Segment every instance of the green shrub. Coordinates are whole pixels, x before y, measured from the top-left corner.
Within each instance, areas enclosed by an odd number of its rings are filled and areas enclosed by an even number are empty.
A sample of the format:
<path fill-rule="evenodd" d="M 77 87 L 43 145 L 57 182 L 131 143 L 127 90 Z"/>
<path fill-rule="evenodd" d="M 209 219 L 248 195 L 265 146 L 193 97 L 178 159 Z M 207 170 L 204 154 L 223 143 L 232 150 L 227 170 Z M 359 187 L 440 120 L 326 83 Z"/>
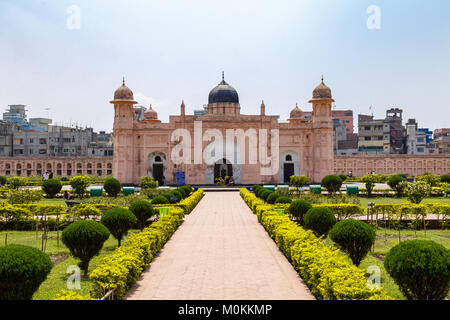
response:
<path fill-rule="evenodd" d="M 398 197 L 401 197 L 403 193 L 404 188 L 404 184 L 401 183 L 405 181 L 407 179 L 400 175 L 393 175 L 388 179 L 387 184 L 396 192 Z"/>
<path fill-rule="evenodd" d="M 449 290 L 450 278 L 450 252 L 443 246 L 430 240 L 408 240 L 402 242 L 391 249 L 386 256 L 384 264 L 386 270 L 395 281 L 406 298 L 410 300 L 441 300 L 445 298 Z"/>
<path fill-rule="evenodd" d="M 290 183 L 294 186 L 298 188 L 303 187 L 303 186 L 308 184 L 309 182 L 309 177 L 308 177 L 304 175 L 294 175 L 290 176 Z"/>
<path fill-rule="evenodd" d="M 435 187 L 441 181 L 441 177 L 439 175 L 429 174 L 431 173 L 426 173 L 422 176 L 418 177 L 418 181 L 423 181 L 430 185 L 431 187 Z"/>
<path fill-rule="evenodd" d="M 269 190 L 263 190 L 265 191 L 261 192 L 261 199 L 265 200 L 266 201 L 269 196 L 274 192 Z"/>
<path fill-rule="evenodd" d="M 261 198 L 263 192 L 267 191 L 268 190 L 262 187 L 260 189 L 259 187 L 256 191 L 256 194 L 258 198 Z"/>
<path fill-rule="evenodd" d="M 105 192 L 110 196 L 113 197 L 117 197 L 117 196 L 121 191 L 121 183 L 117 179 L 110 177 L 105 180 L 104 185 Z"/>
<path fill-rule="evenodd" d="M 75 193 L 78 197 L 83 198 L 84 194 L 85 194 L 87 189 L 91 183 L 92 179 L 88 176 L 84 176 L 78 175 L 79 176 L 72 177 L 70 180 L 70 184 L 74 190 Z"/>
<path fill-rule="evenodd" d="M 34 293 L 45 279 L 52 269 L 53 265 L 48 255 L 38 249 L 22 245 L 17 245 L 13 244 L 0 247 L 0 300 L 31 300 Z"/>
<path fill-rule="evenodd" d="M 292 201 L 292 199 L 288 197 L 284 196 L 280 196 L 276 199 L 275 203 L 278 204 L 290 204 Z"/>
<path fill-rule="evenodd" d="M 154 211 L 152 206 L 151 203 L 145 200 L 137 200 L 133 202 L 132 202 L 129 208 L 129 209 L 135 216 L 140 225 L 140 230 L 142 231 L 144 227 L 147 220 L 151 218 L 154 214 Z"/>
<path fill-rule="evenodd" d="M 442 183 L 450 183 L 450 174 L 443 174 L 445 175 L 441 175 L 440 179 Z M 0 179 L 1 180 L 1 176 Z M 0 182 L 1 185 L 1 181 Z"/>
<path fill-rule="evenodd" d="M 18 190 L 14 189 L 13 190 L 9 190 L 7 198 L 9 204 L 29 204 L 35 202 L 39 202 L 42 198 L 43 195 L 41 190 L 25 189 Z"/>
<path fill-rule="evenodd" d="M 176 190 L 172 190 L 170 193 L 170 198 L 169 200 L 171 204 L 177 203 L 182 200 L 183 197 L 182 196 L 180 192 L 181 191 Z"/>
<path fill-rule="evenodd" d="M 258 185 L 254 185 L 251 187 L 251 191 L 253 192 L 257 191 L 255 190 L 259 188 L 262 186 Z"/>
<path fill-rule="evenodd" d="M 328 175 L 322 179 L 322 185 L 326 188 L 328 192 L 333 194 L 334 193 L 339 192 L 342 185 L 342 180 L 339 176 L 335 175 Z"/>
<path fill-rule="evenodd" d="M 23 186 L 26 186 L 28 183 L 28 178 L 26 177 L 11 177 L 7 179 L 7 182 L 9 182 L 11 188 L 14 189 L 18 189 Z"/>
<path fill-rule="evenodd" d="M 0 186 L 4 186 L 7 182 L 7 178 L 3 176 L 0 176 Z"/>
<path fill-rule="evenodd" d="M 108 228 L 110 232 L 118 241 L 118 246 L 120 246 L 122 238 L 124 237 L 137 221 L 136 217 L 134 215 L 130 210 L 123 208 L 115 208 L 108 211 L 102 215 L 101 219 L 101 223 Z"/>
<path fill-rule="evenodd" d="M 274 204 L 278 197 L 280 197 L 280 194 L 276 192 L 272 192 L 267 198 L 267 202 L 270 204 Z"/>
<path fill-rule="evenodd" d="M 185 198 L 189 196 L 192 192 L 192 187 L 188 185 L 183 185 L 185 186 L 182 186 L 178 189 L 182 189 L 184 192 L 184 196 Z"/>
<path fill-rule="evenodd" d="M 374 187 L 377 182 L 378 184 L 380 180 L 378 176 L 373 174 L 370 174 L 360 178 L 361 182 L 365 183 L 365 187 L 367 191 L 367 195 L 369 199 L 372 195 L 372 192 Z"/>
<path fill-rule="evenodd" d="M 405 181 L 400 183 L 409 201 L 416 204 L 421 204 L 422 200 L 431 195 L 432 189 L 431 185 L 424 181 L 418 181 L 414 183 L 410 183 Z"/>
<path fill-rule="evenodd" d="M 151 202 L 152 205 L 161 204 L 169 204 L 170 202 L 165 196 L 161 195 L 154 197 Z"/>
<path fill-rule="evenodd" d="M 304 218 L 304 223 L 305 227 L 311 230 L 318 236 L 326 236 L 330 229 L 336 224 L 336 219 L 334 215 L 331 210 L 325 207 L 312 207 L 306 214 Z"/>
<path fill-rule="evenodd" d="M 341 221 L 334 225 L 329 234 L 329 238 L 339 245 L 342 250 L 348 254 L 352 261 L 358 267 L 365 256 L 366 256 L 374 242 L 376 234 L 371 226 L 361 221 L 352 219 L 350 219 Z"/>
<path fill-rule="evenodd" d="M 347 176 L 345 174 L 341 174 L 337 176 L 339 176 L 339 177 L 343 182 L 347 180 Z"/>
<path fill-rule="evenodd" d="M 290 205 L 288 210 L 291 215 L 298 221 L 303 225 L 304 217 L 304 216 L 312 207 L 312 205 L 308 202 L 304 200 L 294 200 Z"/>
<path fill-rule="evenodd" d="M 50 198 L 54 198 L 61 190 L 62 189 L 62 185 L 60 181 L 56 179 L 47 179 L 49 180 L 45 180 L 42 184 L 42 189 L 46 195 Z"/>
<path fill-rule="evenodd" d="M 182 199 L 184 199 L 186 197 L 186 193 L 184 189 L 180 188 L 178 188 L 174 190 L 177 191 L 181 194 Z"/>
<path fill-rule="evenodd" d="M 94 256 L 98 255 L 103 246 L 104 242 L 109 238 L 110 234 L 107 228 L 101 224 L 97 222 L 89 220 L 83 220 L 74 223 L 65 228 L 62 233 L 62 241 L 69 249 L 72 255 L 82 261 L 78 264 L 83 271 L 86 277 L 88 273 L 89 263 Z"/>
<path fill-rule="evenodd" d="M 148 189 L 146 188 L 154 189 L 158 187 L 158 181 L 154 180 L 154 178 L 147 176 L 143 176 L 145 177 L 141 177 L 139 181 L 139 187 L 142 189 Z"/>

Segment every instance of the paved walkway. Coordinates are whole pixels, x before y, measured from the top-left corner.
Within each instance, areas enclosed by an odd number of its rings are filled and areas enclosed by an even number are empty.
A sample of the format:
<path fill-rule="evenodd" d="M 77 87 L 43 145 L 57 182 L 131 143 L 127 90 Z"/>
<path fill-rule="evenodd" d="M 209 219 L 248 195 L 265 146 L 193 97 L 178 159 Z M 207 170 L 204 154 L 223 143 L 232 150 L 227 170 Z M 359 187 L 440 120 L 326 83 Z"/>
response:
<path fill-rule="evenodd" d="M 211 192 L 205 196 L 161 251 L 128 294 L 127 299 L 134 300 L 190 300 L 194 299 L 205 300 L 237 300 L 241 299 L 256 300 L 297 300 L 314 299 L 291 265 L 278 249 L 237 192 Z"/>

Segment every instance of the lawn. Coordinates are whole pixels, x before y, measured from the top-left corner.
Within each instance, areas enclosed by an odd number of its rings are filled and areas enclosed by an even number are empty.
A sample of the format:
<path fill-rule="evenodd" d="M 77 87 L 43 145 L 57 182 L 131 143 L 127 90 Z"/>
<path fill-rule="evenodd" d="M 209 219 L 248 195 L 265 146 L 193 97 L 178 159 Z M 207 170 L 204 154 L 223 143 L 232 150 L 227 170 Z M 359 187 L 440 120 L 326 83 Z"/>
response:
<path fill-rule="evenodd" d="M 395 230 L 379 228 L 377 231 L 377 236 L 374 251 L 369 253 L 365 259 L 361 263 L 359 267 L 364 270 L 366 270 L 371 266 L 379 266 L 381 273 L 381 287 L 392 297 L 399 300 L 404 300 L 406 299 L 400 291 L 398 287 L 386 271 L 383 264 L 384 262 L 384 258 L 391 248 L 399 243 L 398 236 L 398 232 Z M 432 240 L 441 244 L 448 249 L 450 249 L 450 230 L 427 230 L 426 233 L 423 231 L 417 231 L 417 236 L 414 235 L 414 230 L 406 230 L 401 232 L 401 237 L 402 241 L 415 239 L 428 240 Z M 332 243 L 331 239 L 326 239 L 328 244 Z M 349 261 L 351 263 L 350 258 Z"/>
<path fill-rule="evenodd" d="M 70 256 L 70 251 L 61 242 L 57 245 L 57 232 L 50 232 L 45 251 L 55 263 L 51 272 L 43 283 L 33 297 L 34 300 L 49 300 L 53 299 L 63 290 L 67 290 L 67 280 L 69 276 L 66 271 L 70 266 L 77 265 L 78 260 Z M 37 236 L 35 231 L 2 231 L 0 234 L 0 246 L 5 246 L 5 234 L 7 234 L 8 244 L 21 244 L 41 249 L 42 239 L 42 232 L 39 232 Z M 111 236 L 105 243 L 99 255 L 92 259 L 89 266 L 91 272 L 101 261 L 104 257 L 112 253 L 117 246 L 117 240 Z M 92 284 L 90 280 L 81 278 L 81 290 L 74 290 L 81 295 L 87 295 L 92 288 Z M 133 230 L 133 232 L 138 232 L 138 230 Z"/>

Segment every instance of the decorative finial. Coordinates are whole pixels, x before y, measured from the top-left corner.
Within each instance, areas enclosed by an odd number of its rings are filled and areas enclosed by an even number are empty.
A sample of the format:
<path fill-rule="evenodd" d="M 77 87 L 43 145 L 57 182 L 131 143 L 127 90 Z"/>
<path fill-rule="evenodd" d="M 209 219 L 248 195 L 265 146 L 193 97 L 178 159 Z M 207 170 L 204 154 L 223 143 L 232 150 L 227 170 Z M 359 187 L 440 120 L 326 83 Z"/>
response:
<path fill-rule="evenodd" d="M 222 81 L 224 81 L 224 71 L 222 71 Z"/>
<path fill-rule="evenodd" d="M 324 81 L 324 77 L 323 74 L 321 80 L 323 84 Z"/>
<path fill-rule="evenodd" d="M 298 108 L 298 103 L 296 103 L 296 108 Z"/>

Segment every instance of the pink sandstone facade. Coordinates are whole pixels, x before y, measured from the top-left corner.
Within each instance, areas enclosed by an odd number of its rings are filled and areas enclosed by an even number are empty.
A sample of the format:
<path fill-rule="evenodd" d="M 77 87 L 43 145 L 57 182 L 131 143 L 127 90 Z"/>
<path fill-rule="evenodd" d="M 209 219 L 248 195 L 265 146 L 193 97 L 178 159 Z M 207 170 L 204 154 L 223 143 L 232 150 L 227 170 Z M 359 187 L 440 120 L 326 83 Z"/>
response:
<path fill-rule="evenodd" d="M 335 174 L 346 174 L 350 171 L 352 171 L 354 176 L 360 177 L 366 175 L 367 172 L 374 171 L 378 174 L 385 174 L 402 173 L 414 176 L 418 176 L 428 172 L 429 173 L 441 175 L 450 173 L 450 156 L 442 155 L 384 155 L 362 155 L 360 156 L 335 156 L 334 163 L 334 170 Z"/>
<path fill-rule="evenodd" d="M 176 184 L 176 172 L 184 172 L 186 184 L 210 185 L 215 183 L 216 179 L 225 176 L 233 176 L 236 184 L 271 183 L 287 183 L 289 175 L 298 174 L 308 175 L 312 181 L 320 181 L 324 176 L 333 173 L 333 131 L 331 111 L 333 101 L 330 90 L 323 82 L 315 89 L 311 100 L 313 111 L 312 120 L 306 120 L 303 113 L 297 106 L 291 113 L 289 122 L 283 123 L 278 121 L 279 116 L 266 115 L 264 101 L 261 105 L 260 115 L 242 115 L 237 91 L 223 81 L 209 93 L 209 102 L 206 114 L 200 115 L 186 115 L 184 101 L 180 108 L 180 115 L 171 115 L 168 124 L 158 120 L 156 112 L 152 109 L 145 112 L 143 121 L 135 120 L 133 105 L 137 103 L 134 99 L 132 91 L 123 84 L 115 93 L 111 102 L 114 106 L 114 148 L 113 175 L 123 183 L 137 183 L 140 177 L 148 175 L 162 182 L 163 178 L 167 184 Z M 227 130 L 237 130 L 232 142 L 224 141 L 226 145 L 230 144 L 235 153 L 218 159 L 213 163 L 195 161 L 196 148 L 206 151 L 216 141 L 205 137 L 209 130 L 227 136 Z M 245 134 L 256 132 L 258 141 L 264 140 L 260 132 L 267 129 L 268 151 L 252 147 L 250 142 L 251 138 L 245 139 Z M 173 160 L 173 154 L 183 142 L 189 146 L 183 150 L 183 156 L 191 160 L 180 164 Z M 270 164 L 261 162 L 259 156 L 263 150 L 269 155 L 278 154 L 279 162 L 272 160 Z M 191 141 L 173 138 L 174 132 L 181 130 L 189 133 Z M 276 166 L 271 174 L 261 174 L 261 168 Z M 273 146 L 274 130 L 279 134 L 279 147 Z M 236 142 L 241 136 L 247 141 L 244 147 Z M 258 154 L 257 164 L 247 160 Z M 244 157 L 247 161 L 235 161 Z M 201 129 L 194 128 L 200 123 Z"/>

